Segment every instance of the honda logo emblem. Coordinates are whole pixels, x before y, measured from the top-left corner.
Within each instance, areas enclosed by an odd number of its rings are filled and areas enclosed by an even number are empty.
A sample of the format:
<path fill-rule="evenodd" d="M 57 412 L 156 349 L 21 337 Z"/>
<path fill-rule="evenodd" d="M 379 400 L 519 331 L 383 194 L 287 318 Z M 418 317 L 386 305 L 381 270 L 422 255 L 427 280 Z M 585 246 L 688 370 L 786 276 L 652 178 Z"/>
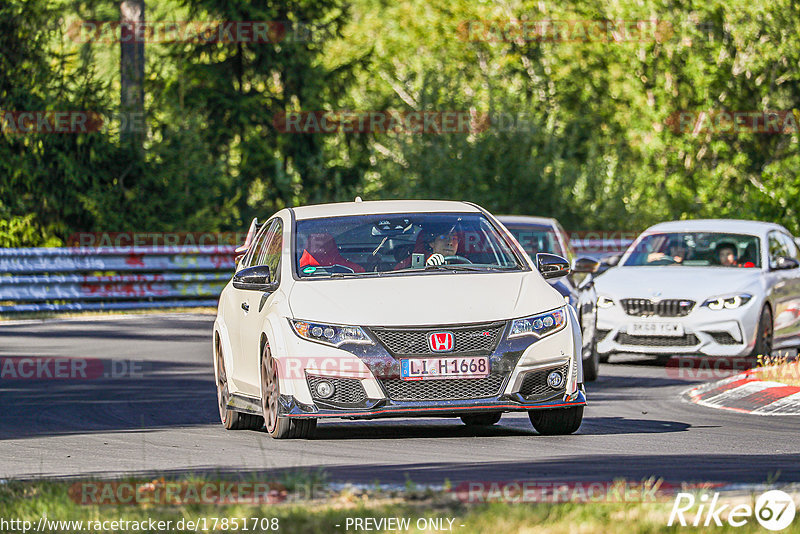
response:
<path fill-rule="evenodd" d="M 430 348 L 433 352 L 445 352 L 452 351 L 454 346 L 454 338 L 452 332 L 435 332 L 428 334 L 428 341 Z"/>

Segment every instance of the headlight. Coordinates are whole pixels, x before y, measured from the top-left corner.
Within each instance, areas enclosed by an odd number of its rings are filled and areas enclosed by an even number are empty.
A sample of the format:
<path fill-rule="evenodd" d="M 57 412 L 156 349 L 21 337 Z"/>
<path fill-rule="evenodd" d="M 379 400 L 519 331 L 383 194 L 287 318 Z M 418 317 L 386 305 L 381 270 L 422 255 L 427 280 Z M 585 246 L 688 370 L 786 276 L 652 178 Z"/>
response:
<path fill-rule="evenodd" d="M 738 295 L 712 298 L 705 301 L 702 306 L 705 306 L 712 310 L 731 309 L 736 309 L 747 303 L 753 296 L 749 294 L 740 294 Z"/>
<path fill-rule="evenodd" d="M 603 296 L 599 296 L 597 300 L 597 306 L 600 308 L 609 308 L 613 306 L 614 306 L 614 302 L 611 298 Z"/>
<path fill-rule="evenodd" d="M 337 347 L 345 343 L 357 343 L 372 344 L 373 342 L 360 326 L 347 326 L 308 322 L 299 320 L 290 320 L 293 329 L 297 335 L 305 339 Z"/>
<path fill-rule="evenodd" d="M 513 320 L 508 338 L 521 337 L 521 336 L 532 335 L 541 338 L 561 330 L 566 324 L 566 309 L 563 307 L 556 310 L 549 312 L 529 317 Z"/>

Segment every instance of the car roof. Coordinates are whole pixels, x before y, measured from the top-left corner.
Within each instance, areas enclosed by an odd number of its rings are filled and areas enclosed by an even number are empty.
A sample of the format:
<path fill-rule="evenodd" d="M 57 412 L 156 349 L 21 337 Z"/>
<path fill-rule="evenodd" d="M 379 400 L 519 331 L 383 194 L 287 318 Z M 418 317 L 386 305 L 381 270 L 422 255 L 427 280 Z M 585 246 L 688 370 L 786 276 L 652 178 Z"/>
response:
<path fill-rule="evenodd" d="M 693 220 L 686 220 L 665 222 L 654 225 L 647 229 L 645 233 L 655 233 L 663 231 L 711 232 L 741 233 L 744 234 L 765 234 L 771 230 L 777 230 L 789 233 L 787 229 L 779 224 L 767 222 L 733 219 L 695 219 Z"/>
<path fill-rule="evenodd" d="M 475 206 L 465 202 L 457 201 L 427 200 L 385 200 L 381 201 L 369 201 L 349 202 L 309 205 L 293 208 L 297 220 L 325 217 L 401 213 L 434 212 L 441 212 L 480 213 L 480 209 Z"/>
<path fill-rule="evenodd" d="M 534 225 L 555 227 L 557 224 L 557 220 L 553 218 L 532 216 L 507 215 L 497 216 L 497 217 L 503 224 L 518 225 Z"/>

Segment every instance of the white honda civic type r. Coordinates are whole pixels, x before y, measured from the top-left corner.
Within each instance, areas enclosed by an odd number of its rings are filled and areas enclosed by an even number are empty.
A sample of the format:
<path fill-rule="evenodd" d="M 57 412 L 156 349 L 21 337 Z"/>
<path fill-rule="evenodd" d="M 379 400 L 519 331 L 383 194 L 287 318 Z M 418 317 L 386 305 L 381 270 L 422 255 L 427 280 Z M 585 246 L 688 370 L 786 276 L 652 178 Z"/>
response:
<path fill-rule="evenodd" d="M 794 239 L 784 227 L 773 223 L 737 220 L 689 220 L 661 223 L 648 229 L 632 243 L 619 262 L 619 266 L 609 270 L 594 281 L 598 297 L 597 320 L 597 348 L 602 360 L 615 353 L 645 353 L 665 356 L 684 354 L 727 357 L 740 356 L 751 357 L 800 344 L 800 258 Z"/>
<path fill-rule="evenodd" d="M 445 201 L 362 201 L 282 209 L 260 226 L 251 226 L 251 238 L 231 281 L 223 290 L 214 327 L 214 361 L 221 421 L 227 429 L 265 428 L 273 438 L 311 437 L 319 418 L 369 419 L 387 417 L 460 417 L 466 425 L 490 425 L 498 422 L 503 412 L 527 411 L 535 429 L 542 434 L 569 434 L 580 428 L 585 402 L 581 362 L 581 335 L 574 310 L 545 279 L 568 274 L 570 264 L 559 256 L 540 254 L 534 263 L 494 216 L 474 204 Z"/>

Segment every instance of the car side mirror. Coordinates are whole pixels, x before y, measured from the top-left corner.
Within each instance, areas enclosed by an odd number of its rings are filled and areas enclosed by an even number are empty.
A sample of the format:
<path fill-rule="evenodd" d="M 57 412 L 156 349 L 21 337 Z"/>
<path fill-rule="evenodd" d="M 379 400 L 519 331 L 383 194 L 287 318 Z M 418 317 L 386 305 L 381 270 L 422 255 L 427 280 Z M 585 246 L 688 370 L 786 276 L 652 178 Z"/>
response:
<path fill-rule="evenodd" d="M 776 259 L 774 270 L 782 270 L 793 269 L 799 267 L 800 263 L 797 259 L 785 256 L 781 256 Z"/>
<path fill-rule="evenodd" d="M 244 290 L 261 291 L 274 291 L 278 286 L 277 282 L 270 281 L 270 266 L 262 265 L 243 269 L 234 274 L 232 283 L 235 288 Z"/>
<path fill-rule="evenodd" d="M 595 274 L 599 275 L 614 267 L 618 265 L 621 258 L 623 254 L 614 254 L 601 258 L 600 262 L 600 266 L 598 270 Z"/>
<path fill-rule="evenodd" d="M 600 266 L 600 262 L 592 258 L 586 257 L 580 257 L 575 260 L 573 264 L 572 271 L 575 273 L 586 273 L 591 274 L 595 273 L 599 270 Z"/>
<path fill-rule="evenodd" d="M 557 255 L 545 253 L 536 253 L 536 259 L 537 267 L 542 276 L 546 279 L 562 277 L 570 273 L 570 263 L 564 258 Z"/>

